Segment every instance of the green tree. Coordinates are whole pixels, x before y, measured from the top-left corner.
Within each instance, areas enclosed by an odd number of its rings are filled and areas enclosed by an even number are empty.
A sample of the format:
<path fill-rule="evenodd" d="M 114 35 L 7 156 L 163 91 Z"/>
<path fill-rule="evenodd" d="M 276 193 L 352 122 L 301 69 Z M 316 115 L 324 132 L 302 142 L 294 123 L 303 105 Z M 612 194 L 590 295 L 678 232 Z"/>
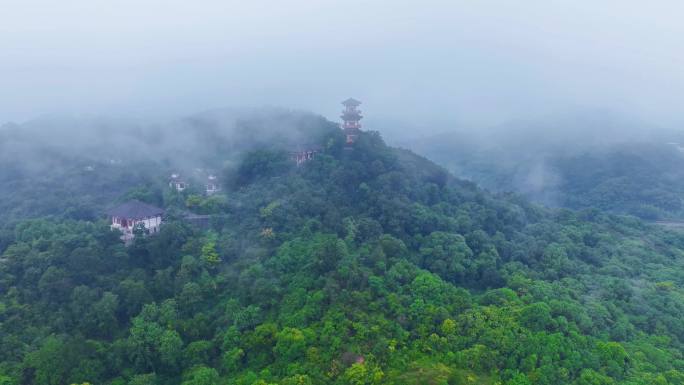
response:
<path fill-rule="evenodd" d="M 74 362 L 71 362 L 63 340 L 53 335 L 46 338 L 38 350 L 30 353 L 26 356 L 25 363 L 26 366 L 35 370 L 35 383 L 39 385 L 60 385 L 65 383 Z"/>
<path fill-rule="evenodd" d="M 473 255 L 472 250 L 467 245 L 463 236 L 456 234 L 450 234 L 443 232 L 432 232 L 423 242 L 420 249 L 420 265 L 435 273 L 444 279 L 454 282 L 463 282 L 466 271 L 466 267 Z"/>
<path fill-rule="evenodd" d="M 216 243 L 213 241 L 209 241 L 202 246 L 202 259 L 205 264 L 210 267 L 216 266 L 221 260 L 218 253 L 216 249 Z"/>
<path fill-rule="evenodd" d="M 158 385 L 158 381 L 157 376 L 155 373 L 150 373 L 146 374 L 134 375 L 128 383 L 128 385 Z"/>
<path fill-rule="evenodd" d="M 278 358 L 284 362 L 293 362 L 298 360 L 304 355 L 307 345 L 306 337 L 302 331 L 298 329 L 289 327 L 279 331 L 276 335 L 276 344 L 274 348 L 274 351 Z"/>
<path fill-rule="evenodd" d="M 182 385 L 214 385 L 218 384 L 219 378 L 219 374 L 215 369 L 202 366 L 196 366 L 191 369 L 183 375 Z"/>
<path fill-rule="evenodd" d="M 383 371 L 379 368 L 374 366 L 370 366 L 360 363 L 355 363 L 345 370 L 345 371 L 341 378 L 344 384 L 355 385 L 376 385 L 382 382 L 384 375 Z"/>
<path fill-rule="evenodd" d="M 177 332 L 173 330 L 166 330 L 161 335 L 158 347 L 161 361 L 165 365 L 170 368 L 175 368 L 179 365 L 182 355 L 183 342 Z"/>

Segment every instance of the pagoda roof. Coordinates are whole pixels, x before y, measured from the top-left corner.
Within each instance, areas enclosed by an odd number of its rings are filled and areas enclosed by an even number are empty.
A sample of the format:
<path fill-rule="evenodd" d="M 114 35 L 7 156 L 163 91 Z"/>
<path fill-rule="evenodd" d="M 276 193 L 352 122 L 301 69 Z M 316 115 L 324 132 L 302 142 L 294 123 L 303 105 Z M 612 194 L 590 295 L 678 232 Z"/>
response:
<path fill-rule="evenodd" d="M 348 98 L 348 99 L 343 101 L 342 104 L 346 106 L 358 106 L 362 103 L 361 102 L 357 100 L 352 98 Z"/>
<path fill-rule="evenodd" d="M 155 206 L 136 200 L 131 200 L 113 208 L 107 211 L 108 216 L 130 219 L 138 219 L 159 216 L 163 214 L 164 210 Z"/>

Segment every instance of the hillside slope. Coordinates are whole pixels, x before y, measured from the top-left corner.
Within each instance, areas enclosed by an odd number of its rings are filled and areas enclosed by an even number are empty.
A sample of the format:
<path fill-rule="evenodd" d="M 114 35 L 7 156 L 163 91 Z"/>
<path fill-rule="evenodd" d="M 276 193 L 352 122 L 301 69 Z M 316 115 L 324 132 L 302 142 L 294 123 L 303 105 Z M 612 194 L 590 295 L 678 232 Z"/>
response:
<path fill-rule="evenodd" d="M 297 168 L 287 157 L 284 147 L 266 140 L 223 166 L 224 195 L 207 198 L 189 192 L 175 193 L 164 190 L 164 169 L 130 194 L 162 204 L 171 214 L 159 235 L 138 240 L 126 249 L 103 221 L 84 221 L 62 217 L 21 220 L 5 232 L 0 277 L 0 384 L 21 384 L 275 384 L 684 384 L 684 295 L 684 237 L 626 218 L 590 211 L 545 210 L 514 196 L 497 197 L 455 178 L 441 168 L 412 153 L 387 147 L 377 133 L 366 132 L 350 151 L 335 124 L 310 116 L 293 119 L 324 150 L 316 159 Z M 199 230 L 176 218 L 173 214 L 188 209 L 212 215 L 211 230 Z M 207 154 L 220 159 L 228 156 L 219 152 Z"/>

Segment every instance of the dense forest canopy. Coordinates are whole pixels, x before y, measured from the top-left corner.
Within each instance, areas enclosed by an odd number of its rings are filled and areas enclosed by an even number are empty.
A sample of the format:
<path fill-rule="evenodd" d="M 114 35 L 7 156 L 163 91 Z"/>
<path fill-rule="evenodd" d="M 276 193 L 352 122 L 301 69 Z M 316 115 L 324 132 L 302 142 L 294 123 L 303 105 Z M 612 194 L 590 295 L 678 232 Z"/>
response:
<path fill-rule="evenodd" d="M 210 113 L 152 131 L 120 130 L 112 133 L 118 140 L 84 141 L 83 147 L 59 147 L 59 143 L 32 141 L 29 127 L 5 127 L 0 133 L 16 152 L 0 159 L 0 209 L 3 213 L 0 252 L 0 384 L 232 385 L 383 384 L 627 385 L 684 384 L 684 235 L 651 226 L 635 218 L 611 215 L 594 209 L 579 211 L 545 209 L 513 194 L 494 195 L 451 175 L 446 170 L 411 152 L 388 147 L 377 132 L 364 132 L 351 150 L 337 125 L 310 114 L 273 111 L 228 119 L 221 113 Z M 162 206 L 168 211 L 159 235 L 138 238 L 127 248 L 101 215 L 110 204 L 131 198 Z M 220 170 L 223 193 L 205 198 L 197 189 L 174 192 L 166 184 L 170 171 L 198 167 Z M 293 146 L 316 145 L 322 149 L 315 159 L 297 168 L 286 154 Z M 208 230 L 190 225 L 180 213 L 189 211 L 212 216 Z"/>

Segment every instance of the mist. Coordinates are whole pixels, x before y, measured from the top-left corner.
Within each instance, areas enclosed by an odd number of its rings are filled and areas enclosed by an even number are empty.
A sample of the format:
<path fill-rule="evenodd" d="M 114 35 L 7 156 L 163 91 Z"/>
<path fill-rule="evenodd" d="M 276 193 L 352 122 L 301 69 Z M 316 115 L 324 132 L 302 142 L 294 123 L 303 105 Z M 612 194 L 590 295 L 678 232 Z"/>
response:
<path fill-rule="evenodd" d="M 679 1 L 662 1 L 645 8 L 641 2 L 608 0 L 600 3 L 564 1 L 530 1 L 520 4 L 494 0 L 409 2 L 313 1 L 268 2 L 206 1 L 199 5 L 178 1 L 116 2 L 72 0 L 55 4 L 42 0 L 8 1 L 0 17 L 0 160 L 17 170 L 46 172 L 57 158 L 74 156 L 68 167 L 87 167 L 151 162 L 164 165 L 166 173 L 203 168 L 221 170 L 246 150 L 277 143 L 288 152 L 314 141 L 300 125 L 339 122 L 340 101 L 350 96 L 362 100 L 363 129 L 380 132 L 387 143 L 416 151 L 461 177 L 493 191 L 515 191 L 545 205 L 581 208 L 587 205 L 568 203 L 571 163 L 611 165 L 628 153 L 646 159 L 659 152 L 669 154 L 656 169 L 669 177 L 684 159 L 669 143 L 684 143 L 679 101 L 684 99 L 683 48 L 684 27 L 678 17 L 684 9 Z M 295 110 L 296 119 L 280 120 Z M 646 145 L 635 151 L 634 142 Z"/>
<path fill-rule="evenodd" d="M 365 0 L 202 0 L 0 0 L 0 385 L 37 384 L 167 385 L 460 384 L 538 385 L 551 384 L 684 384 L 684 134 L 681 102 L 684 98 L 684 2 L 680 0 L 643 1 L 629 0 Z"/>
<path fill-rule="evenodd" d="M 366 128 L 382 130 L 388 134 L 408 137 L 459 128 L 475 130 L 517 120 L 598 108 L 661 126 L 677 128 L 681 123 L 679 102 L 684 95 L 684 76 L 680 69 L 684 56 L 681 19 L 684 4 L 675 0 L 659 1 L 646 6 L 638 1 L 529 1 L 524 3 L 500 1 L 355 1 L 307 1 L 271 2 L 205 1 L 200 4 L 179 1 L 85 1 L 5 0 L 0 19 L 0 122 L 21 122 L 48 114 L 122 117 L 141 120 L 170 119 L 213 108 L 275 106 L 313 111 L 337 121 L 340 100 L 351 95 L 364 102 Z"/>

